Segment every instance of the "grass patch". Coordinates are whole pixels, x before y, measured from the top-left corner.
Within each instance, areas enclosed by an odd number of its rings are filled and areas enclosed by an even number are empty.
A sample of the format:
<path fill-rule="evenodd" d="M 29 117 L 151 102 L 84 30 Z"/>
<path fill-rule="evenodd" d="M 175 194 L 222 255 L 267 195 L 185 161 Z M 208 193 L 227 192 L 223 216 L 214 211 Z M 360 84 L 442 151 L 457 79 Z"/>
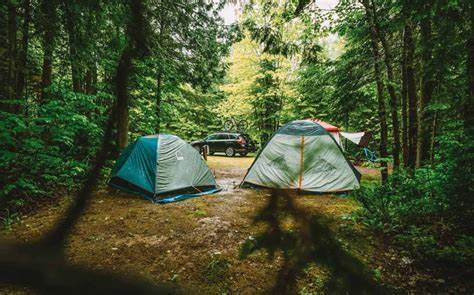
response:
<path fill-rule="evenodd" d="M 201 218 L 209 216 L 208 208 L 207 204 L 203 203 L 196 203 L 196 204 L 192 210 L 189 215 L 195 218 Z"/>
<path fill-rule="evenodd" d="M 197 218 L 205 217 L 208 216 L 208 212 L 204 209 L 198 208 L 197 209 L 193 211 L 193 216 Z"/>
<path fill-rule="evenodd" d="M 206 268 L 205 275 L 206 279 L 209 283 L 216 284 L 224 286 L 227 286 L 227 272 L 229 268 L 229 263 L 227 259 L 220 254 L 212 254 L 209 262 Z"/>

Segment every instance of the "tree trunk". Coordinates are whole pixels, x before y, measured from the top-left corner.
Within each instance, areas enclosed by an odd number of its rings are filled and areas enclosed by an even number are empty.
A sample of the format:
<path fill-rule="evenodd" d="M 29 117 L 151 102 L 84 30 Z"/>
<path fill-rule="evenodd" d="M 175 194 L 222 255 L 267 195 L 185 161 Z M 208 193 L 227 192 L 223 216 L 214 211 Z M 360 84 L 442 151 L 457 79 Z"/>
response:
<path fill-rule="evenodd" d="M 69 0 L 63 0 L 64 11 L 65 17 L 65 27 L 68 35 L 69 47 L 69 52 L 71 67 L 71 72 L 73 91 L 78 92 L 84 92 L 83 82 L 83 73 L 82 69 L 80 65 L 80 58 L 78 50 L 79 42 L 79 35 L 78 23 L 76 15 L 77 13 L 74 9 L 77 4 L 73 1 Z"/>
<path fill-rule="evenodd" d="M 390 46 L 385 35 L 380 26 L 375 5 L 372 0 L 371 6 L 368 0 L 363 0 L 364 4 L 368 13 L 369 25 L 373 27 L 376 36 L 380 41 L 382 45 L 384 56 L 384 61 L 388 81 L 387 85 L 387 89 L 390 97 L 389 101 L 393 128 L 392 137 L 393 135 L 393 144 L 392 153 L 394 169 L 398 168 L 400 164 L 400 135 L 398 113 L 398 98 L 394 87 L 395 81 L 392 63 L 393 59 Z"/>
<path fill-rule="evenodd" d="M 413 28 L 410 20 L 409 19 L 404 31 L 404 48 L 406 55 L 406 82 L 408 106 L 408 167 L 414 168 L 416 164 L 418 133 L 418 117 L 417 108 L 418 104 L 415 74 L 414 61 L 415 46 L 413 36 Z"/>
<path fill-rule="evenodd" d="M 144 17 L 145 13 L 144 3 L 140 0 L 129 0 L 131 17 L 127 25 L 127 33 L 128 39 L 127 44 L 120 58 L 116 76 L 115 78 L 117 101 L 117 145 L 120 150 L 126 147 L 128 143 L 129 119 L 129 112 L 128 108 L 129 104 L 128 87 L 129 74 L 132 68 L 132 61 L 134 58 L 144 56 L 148 54 L 147 39 L 147 25 Z"/>
<path fill-rule="evenodd" d="M 128 142 L 129 123 L 128 94 L 128 83 L 129 73 L 131 69 L 132 63 L 132 49 L 131 45 L 127 45 L 127 47 L 122 54 L 120 58 L 118 67 L 117 71 L 116 80 L 117 110 L 117 116 L 116 120 L 117 124 L 117 147 L 121 150 L 127 146 Z"/>
<path fill-rule="evenodd" d="M 156 134 L 160 134 L 161 113 L 161 104 L 162 96 L 161 98 L 162 92 L 162 72 L 160 69 L 157 75 L 157 83 L 156 88 L 157 86 L 156 99 L 156 114 L 157 118 L 156 127 Z"/>
<path fill-rule="evenodd" d="M 27 68 L 26 70 L 28 53 L 29 41 L 29 29 L 31 18 L 31 5 L 30 0 L 24 0 L 23 5 L 24 14 L 23 18 L 22 39 L 22 46 L 21 51 L 19 57 L 18 72 L 17 76 L 16 95 L 16 99 L 19 100 L 23 98 L 26 79 Z M 20 105 L 18 105 L 17 112 L 20 112 Z"/>
<path fill-rule="evenodd" d="M 3 101 L 8 99 L 8 69 L 9 62 L 8 47 L 8 12 L 7 14 L 8 8 L 7 3 L 0 1 L 0 77 L 2 77 L 0 80 L 0 110 L 4 111 L 8 111 L 8 104 Z"/>
<path fill-rule="evenodd" d="M 408 166 L 409 141 L 408 138 L 408 126 L 407 103 L 407 56 L 405 32 L 404 33 L 404 42 L 402 52 L 401 70 L 402 78 L 402 82 L 401 105 L 401 114 L 402 118 L 401 122 L 402 130 L 402 147 L 403 163 L 404 167 Z"/>
<path fill-rule="evenodd" d="M 71 59 L 71 73 L 72 77 L 73 91 L 76 92 L 84 92 L 82 86 L 82 73 L 80 70 L 78 64 L 77 66 L 77 61 L 74 60 L 76 59 Z M 76 50 L 71 50 L 71 55 L 74 55 L 73 51 L 75 51 Z"/>
<path fill-rule="evenodd" d="M 85 93 L 90 94 L 94 94 L 96 93 L 97 81 L 97 67 L 95 63 L 94 62 L 92 66 L 88 68 L 85 79 L 84 84 L 84 89 Z"/>
<path fill-rule="evenodd" d="M 381 59 L 378 47 L 377 40 L 377 35 L 374 27 L 369 25 L 370 33 L 370 42 L 372 50 L 373 57 L 374 71 L 376 83 L 377 92 L 378 110 L 380 129 L 380 142 L 379 149 L 380 157 L 384 159 L 388 157 L 387 148 L 387 141 L 388 133 L 387 129 L 386 112 L 383 90 L 383 86 L 382 73 L 380 67 L 380 61 Z M 381 170 L 382 184 L 385 184 L 388 178 L 388 172 L 387 163 L 385 159 L 380 162 L 382 170 Z M 366 16 L 369 23 L 370 21 L 370 16 L 368 11 L 366 9 Z"/>
<path fill-rule="evenodd" d="M 7 76 L 8 82 L 7 99 L 10 101 L 7 108 L 10 112 L 14 113 L 18 107 L 13 102 L 16 98 L 16 92 L 15 94 L 16 84 L 17 62 L 17 9 L 13 1 L 8 1 L 8 78 Z"/>
<path fill-rule="evenodd" d="M 157 86 L 156 101 L 156 114 L 157 118 L 156 127 L 156 134 L 160 134 L 161 130 L 161 107 L 162 95 L 163 73 L 163 67 L 162 69 L 160 65 L 157 65 L 158 70 L 157 77 L 157 83 L 156 88 Z M 160 17 L 160 31 L 158 36 L 159 40 L 159 47 L 161 48 L 165 46 L 162 43 L 164 39 L 163 37 L 165 33 L 165 30 L 168 28 L 167 23 L 165 17 L 165 15 L 162 10 L 159 15 Z"/>
<path fill-rule="evenodd" d="M 430 138 L 430 157 L 431 155 L 430 161 L 433 162 L 434 160 L 434 154 L 436 134 L 438 117 L 438 113 L 437 110 L 434 114 L 432 124 L 431 130 L 432 132 Z"/>
<path fill-rule="evenodd" d="M 474 139 L 474 5 L 472 2 L 468 4 L 468 13 L 467 13 L 469 24 L 469 33 L 467 43 L 467 73 L 468 79 L 467 96 L 463 103 L 464 130 L 466 136 L 468 141 Z"/>
<path fill-rule="evenodd" d="M 420 106 L 420 113 L 421 111 L 419 126 L 417 162 L 417 166 L 429 164 L 431 159 L 430 150 L 431 138 L 433 122 L 433 112 L 429 108 L 432 98 L 434 86 L 434 81 L 432 59 L 432 34 L 431 19 L 422 19 L 420 25 L 421 29 L 422 47 L 422 59 L 423 65 L 422 86 Z"/>
<path fill-rule="evenodd" d="M 57 4 L 55 0 L 43 0 L 41 4 L 42 14 L 44 18 L 43 47 L 43 63 L 42 67 L 41 88 L 41 95 L 40 102 L 45 104 L 46 100 L 47 88 L 51 85 L 52 79 L 53 51 L 54 51 L 55 43 L 56 26 L 57 14 L 56 10 L 57 8 Z"/>

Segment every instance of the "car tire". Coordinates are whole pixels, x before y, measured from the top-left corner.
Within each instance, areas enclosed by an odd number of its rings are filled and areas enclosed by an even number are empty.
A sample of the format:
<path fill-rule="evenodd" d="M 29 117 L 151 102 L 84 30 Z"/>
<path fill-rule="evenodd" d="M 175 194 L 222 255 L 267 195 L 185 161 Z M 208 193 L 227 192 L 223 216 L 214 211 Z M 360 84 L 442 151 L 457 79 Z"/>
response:
<path fill-rule="evenodd" d="M 225 152 L 226 156 L 231 157 L 233 157 L 235 155 L 235 151 L 234 148 L 230 147 L 226 148 Z"/>
<path fill-rule="evenodd" d="M 239 155 L 243 157 L 247 156 L 248 153 L 244 152 L 242 153 L 238 153 L 241 154 Z"/>

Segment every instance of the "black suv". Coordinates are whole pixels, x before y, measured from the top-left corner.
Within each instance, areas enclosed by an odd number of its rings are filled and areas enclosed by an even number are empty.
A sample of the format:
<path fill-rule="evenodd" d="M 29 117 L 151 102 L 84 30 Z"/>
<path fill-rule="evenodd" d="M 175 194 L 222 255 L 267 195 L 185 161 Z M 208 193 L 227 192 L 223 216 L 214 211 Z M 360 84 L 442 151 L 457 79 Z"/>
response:
<path fill-rule="evenodd" d="M 239 133 L 225 132 L 208 135 L 204 140 L 199 141 L 195 141 L 191 143 L 192 146 L 199 150 L 204 146 L 209 146 L 209 154 L 213 154 L 217 152 L 224 152 L 226 156 L 234 156 L 237 152 L 242 156 L 246 156 L 249 152 L 253 152 L 257 150 L 255 143 L 251 139 L 247 134 Z"/>

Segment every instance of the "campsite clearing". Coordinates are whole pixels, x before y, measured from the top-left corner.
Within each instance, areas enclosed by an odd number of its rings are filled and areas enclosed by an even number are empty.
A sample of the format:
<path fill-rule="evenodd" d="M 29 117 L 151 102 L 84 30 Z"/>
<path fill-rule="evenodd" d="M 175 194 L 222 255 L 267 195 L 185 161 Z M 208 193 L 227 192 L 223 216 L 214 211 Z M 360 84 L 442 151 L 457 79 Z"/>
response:
<path fill-rule="evenodd" d="M 208 164 L 215 174 L 218 183 L 224 190 L 220 193 L 157 206 L 144 199 L 103 188 L 95 193 L 90 206 L 81 219 L 66 248 L 67 257 L 71 262 L 99 269 L 143 276 L 155 282 L 166 281 L 175 282 L 192 293 L 209 294 L 235 293 L 248 294 L 260 293 L 272 286 L 281 264 L 281 259 L 278 255 L 274 260 L 269 260 L 264 252 L 259 252 L 244 260 L 239 259 L 239 251 L 244 241 L 255 236 L 264 227 L 252 223 L 252 219 L 267 199 L 265 191 L 234 189 L 235 185 L 239 183 L 252 161 L 252 157 L 232 157 L 215 156 L 209 158 Z M 312 212 L 320 212 L 330 217 L 332 221 L 331 226 L 335 233 L 354 255 L 366 262 L 380 281 L 405 291 L 426 288 L 436 288 L 444 284 L 413 266 L 410 258 L 371 236 L 359 225 L 355 224 L 349 216 L 358 207 L 353 200 L 343 197 L 315 195 L 302 195 L 297 201 Z M 42 235 L 64 211 L 70 199 L 61 198 L 58 204 L 45 206 L 25 217 L 9 231 L 2 231 L 2 236 L 18 240 L 30 241 Z M 319 293 L 322 289 L 328 271 L 312 264 L 299 281 L 300 290 L 309 293 Z M 366 168 L 363 178 L 377 172 Z M 21 294 L 28 291 L 8 288 L 3 290 L 16 291 Z"/>

